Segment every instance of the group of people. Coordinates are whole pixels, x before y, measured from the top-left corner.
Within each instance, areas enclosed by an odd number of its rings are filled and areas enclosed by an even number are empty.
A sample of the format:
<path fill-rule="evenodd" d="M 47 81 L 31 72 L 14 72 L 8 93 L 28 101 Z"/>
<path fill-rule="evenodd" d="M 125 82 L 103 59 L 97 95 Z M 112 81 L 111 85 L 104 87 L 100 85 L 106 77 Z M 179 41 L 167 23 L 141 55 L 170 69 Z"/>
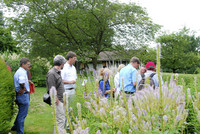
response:
<path fill-rule="evenodd" d="M 107 68 L 104 68 L 100 69 L 100 71 L 99 75 L 103 77 L 102 78 L 99 82 L 99 86 L 102 92 L 102 96 L 109 97 L 110 97 L 110 93 L 112 90 L 114 95 L 115 93 L 115 97 L 116 97 L 121 94 L 124 89 L 126 96 L 127 97 L 134 94 L 136 91 L 136 85 L 138 85 L 139 90 L 142 90 L 144 87 L 145 83 L 145 79 L 149 78 L 150 82 L 149 80 L 150 86 L 151 86 L 155 89 L 157 87 L 159 87 L 159 82 L 158 75 L 155 71 L 155 66 L 154 62 L 151 62 L 151 61 L 146 64 L 146 66 L 141 66 L 140 70 L 138 72 L 137 68 L 139 67 L 140 63 L 139 59 L 136 57 L 132 57 L 130 60 L 129 64 L 126 66 L 124 64 L 120 64 L 117 70 L 117 73 L 114 78 L 115 88 L 111 89 L 109 81 L 109 77 L 112 71 Z M 162 77 L 161 78 L 161 84 L 163 84 Z"/>
<path fill-rule="evenodd" d="M 76 62 L 77 58 L 75 53 L 70 50 L 67 54 L 66 59 L 61 55 L 56 55 L 53 60 L 54 66 L 48 72 L 46 76 L 47 86 L 47 90 L 48 94 L 52 87 L 56 87 L 57 94 L 55 100 L 56 117 L 57 125 L 60 131 L 66 134 L 65 125 L 68 124 L 66 119 L 64 110 L 63 93 L 66 92 L 69 98 L 69 104 L 71 105 L 75 96 L 76 83 L 77 75 L 76 68 L 72 65 Z M 154 74 L 152 78 L 154 82 L 155 87 L 159 87 L 158 76 L 155 72 L 155 64 L 152 62 L 147 62 L 146 66 L 142 66 L 138 74 L 137 68 L 139 67 L 140 63 L 139 59 L 135 57 L 130 59 L 130 63 L 126 66 L 122 64 L 118 66 L 118 71 L 114 78 L 115 86 L 112 90 L 109 81 L 109 77 L 112 71 L 107 68 L 102 68 L 100 71 L 100 75 L 103 78 L 99 82 L 99 86 L 102 92 L 102 96 L 110 97 L 111 91 L 117 96 L 120 95 L 122 90 L 124 89 L 126 95 L 129 96 L 136 92 L 136 88 L 137 82 L 141 81 L 143 78 L 151 76 L 152 72 Z M 22 58 L 20 61 L 20 65 L 19 69 L 15 72 L 14 77 L 14 82 L 16 94 L 16 100 L 19 110 L 16 119 L 12 128 L 10 129 L 17 131 L 17 134 L 24 134 L 24 121 L 28 113 L 29 104 L 30 98 L 30 88 L 29 83 L 31 83 L 30 78 L 30 74 L 26 75 L 31 66 L 29 58 Z M 56 133 L 55 128 L 53 133 Z"/>
<path fill-rule="evenodd" d="M 71 51 L 70 50 L 67 54 L 66 59 L 61 55 L 57 55 L 55 56 L 53 61 L 54 65 L 48 72 L 46 76 L 47 84 L 47 92 L 49 93 L 50 89 L 55 86 L 57 93 L 55 101 L 56 117 L 57 125 L 59 129 L 62 133 L 66 133 L 65 126 L 65 124 L 69 124 L 66 121 L 64 109 L 63 94 L 65 92 L 68 94 L 70 103 L 72 103 L 73 98 L 75 95 L 76 81 L 77 77 L 76 68 L 72 65 L 76 62 L 77 58 L 75 53 Z M 24 122 L 28 112 L 30 97 L 30 88 L 29 83 L 31 84 L 29 71 L 31 66 L 30 61 L 28 58 L 21 58 L 20 63 L 20 65 L 19 69 L 15 72 L 14 77 L 14 83 L 16 94 L 16 102 L 18 106 L 18 113 L 13 126 L 11 129 L 13 131 L 17 131 L 17 134 L 24 134 Z M 54 134 L 56 133 L 55 128 L 53 131 Z"/>

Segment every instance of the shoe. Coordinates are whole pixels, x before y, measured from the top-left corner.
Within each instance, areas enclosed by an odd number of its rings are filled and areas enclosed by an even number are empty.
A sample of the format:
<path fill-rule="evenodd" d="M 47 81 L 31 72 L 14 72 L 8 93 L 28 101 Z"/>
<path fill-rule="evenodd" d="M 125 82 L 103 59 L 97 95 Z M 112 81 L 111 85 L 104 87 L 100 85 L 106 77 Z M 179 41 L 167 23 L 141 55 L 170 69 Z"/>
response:
<path fill-rule="evenodd" d="M 11 129 L 11 131 L 16 131 L 17 130 L 16 126 L 13 126 Z"/>

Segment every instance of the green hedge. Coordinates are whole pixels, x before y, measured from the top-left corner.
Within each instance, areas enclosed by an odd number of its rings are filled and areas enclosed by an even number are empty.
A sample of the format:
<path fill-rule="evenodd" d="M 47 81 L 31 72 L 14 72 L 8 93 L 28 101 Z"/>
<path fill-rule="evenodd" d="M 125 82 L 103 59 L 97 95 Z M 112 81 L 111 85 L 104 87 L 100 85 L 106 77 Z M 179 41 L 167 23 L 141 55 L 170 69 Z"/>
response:
<path fill-rule="evenodd" d="M 5 63 L 1 58 L 0 60 L 0 93 L 1 100 L 0 103 L 0 133 L 7 133 L 8 128 L 10 128 L 10 122 L 14 114 L 14 101 L 15 97 L 14 86 L 12 74 L 9 72 L 7 67 Z"/>
<path fill-rule="evenodd" d="M 178 84 L 181 85 L 182 85 L 182 79 L 184 79 L 185 86 L 184 89 L 186 93 L 188 87 L 189 88 L 191 89 L 191 93 L 193 94 L 195 90 L 195 81 L 194 79 L 196 76 L 197 80 L 196 82 L 197 86 L 197 90 L 200 91 L 200 75 L 198 74 L 178 74 Z M 171 77 L 172 73 L 163 73 L 162 77 L 163 79 L 163 81 L 168 81 L 168 84 Z M 175 79 L 175 76 L 174 77 Z"/>

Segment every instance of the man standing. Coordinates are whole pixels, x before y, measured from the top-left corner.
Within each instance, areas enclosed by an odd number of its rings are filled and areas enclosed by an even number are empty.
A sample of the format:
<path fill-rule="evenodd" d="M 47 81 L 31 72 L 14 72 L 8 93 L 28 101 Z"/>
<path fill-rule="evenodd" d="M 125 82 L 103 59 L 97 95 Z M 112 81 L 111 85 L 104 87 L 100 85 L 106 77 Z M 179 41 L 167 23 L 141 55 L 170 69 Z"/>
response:
<path fill-rule="evenodd" d="M 66 59 L 62 56 L 60 55 L 56 55 L 54 58 L 54 67 L 48 71 L 46 78 L 47 80 L 47 92 L 49 93 L 50 90 L 53 85 L 56 89 L 57 93 L 56 101 L 55 104 L 56 103 L 55 107 L 56 111 L 56 118 L 58 129 L 59 131 L 60 129 L 63 133 L 66 132 L 64 126 L 65 128 L 65 117 L 64 106 L 63 95 L 64 91 L 64 87 L 61 76 L 61 68 L 62 70 L 65 63 L 66 63 Z M 54 128 L 54 134 L 56 133 Z M 51 102 L 53 103 L 55 102 Z"/>
<path fill-rule="evenodd" d="M 77 77 L 76 68 L 72 65 L 76 62 L 77 58 L 75 53 L 71 51 L 70 50 L 67 54 L 67 61 L 65 65 L 64 66 L 63 70 L 61 71 L 61 75 L 63 80 L 65 92 L 68 94 L 70 100 L 70 104 L 72 104 L 73 99 L 75 96 L 76 81 Z"/>
<path fill-rule="evenodd" d="M 13 126 L 11 129 L 13 131 L 17 131 L 17 134 L 24 134 L 24 122 L 26 117 L 28 113 L 29 103 L 29 95 L 30 89 L 28 80 L 27 75 L 27 71 L 30 65 L 30 62 L 28 58 L 21 58 L 20 62 L 20 66 L 19 68 L 14 75 L 14 83 L 16 94 L 16 102 L 18 106 L 19 111 Z"/>
<path fill-rule="evenodd" d="M 132 57 L 129 64 L 120 70 L 119 78 L 120 86 L 120 90 L 122 91 L 124 87 L 124 90 L 127 97 L 131 94 L 133 94 L 136 90 L 136 84 L 137 70 L 136 70 L 138 67 L 140 63 L 139 59 L 136 57 Z"/>

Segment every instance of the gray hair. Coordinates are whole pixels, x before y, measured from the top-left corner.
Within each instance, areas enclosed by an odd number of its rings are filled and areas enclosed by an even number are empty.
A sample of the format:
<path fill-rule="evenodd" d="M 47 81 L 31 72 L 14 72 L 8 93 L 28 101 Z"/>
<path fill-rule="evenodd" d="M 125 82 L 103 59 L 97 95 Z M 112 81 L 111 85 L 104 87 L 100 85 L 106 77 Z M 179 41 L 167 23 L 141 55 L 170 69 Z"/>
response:
<path fill-rule="evenodd" d="M 60 66 L 61 64 L 65 64 L 66 63 L 66 59 L 61 55 L 56 55 L 54 58 L 54 65 Z"/>
<path fill-rule="evenodd" d="M 20 59 L 20 66 L 22 66 L 22 64 L 26 64 L 27 62 L 31 62 L 30 61 L 28 58 L 24 57 Z"/>

